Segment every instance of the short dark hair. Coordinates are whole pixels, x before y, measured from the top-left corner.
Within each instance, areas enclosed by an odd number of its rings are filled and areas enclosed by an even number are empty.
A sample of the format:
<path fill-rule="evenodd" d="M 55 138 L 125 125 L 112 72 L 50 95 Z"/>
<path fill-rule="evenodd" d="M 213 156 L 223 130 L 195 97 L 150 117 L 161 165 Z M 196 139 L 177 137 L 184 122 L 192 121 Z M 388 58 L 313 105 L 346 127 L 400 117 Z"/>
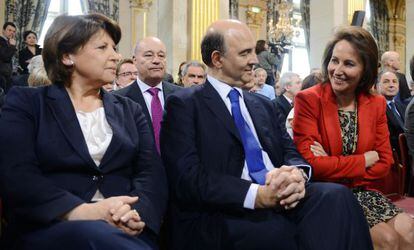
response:
<path fill-rule="evenodd" d="M 32 34 L 36 35 L 35 36 L 37 40 L 37 35 L 34 31 L 30 30 L 26 31 L 23 33 L 23 41 L 25 41 L 28 35 Z"/>
<path fill-rule="evenodd" d="M 205 64 L 210 67 L 212 66 L 212 61 L 211 57 L 213 52 L 215 51 L 219 51 L 219 52 L 224 54 L 226 51 L 224 38 L 224 34 L 220 32 L 216 31 L 212 31 L 214 32 L 208 32 L 203 38 L 201 44 L 201 49 L 202 59 Z"/>
<path fill-rule="evenodd" d="M 103 29 L 113 40 L 117 45 L 121 38 L 121 30 L 117 23 L 102 14 L 93 13 L 93 14 L 73 16 L 63 15 L 57 17 L 51 25 L 45 37 L 43 50 L 42 54 L 45 67 L 49 78 L 53 84 L 63 85 L 69 83 L 74 68 L 66 66 L 62 62 L 63 54 L 75 53 L 88 42 L 91 37 Z"/>
<path fill-rule="evenodd" d="M 414 81 L 414 55 L 413 55 L 410 60 L 410 74 L 413 81 Z"/>
<path fill-rule="evenodd" d="M 364 67 L 360 83 L 358 85 L 356 91 L 358 93 L 360 92 L 369 93 L 371 88 L 376 82 L 377 77 L 378 73 L 378 48 L 375 40 L 369 32 L 364 29 L 360 27 L 354 26 L 348 26 L 341 28 L 335 33 L 333 38 L 327 45 L 324 52 L 322 63 L 322 73 L 324 81 L 328 81 L 328 72 L 327 68 L 332 56 L 333 50 L 336 44 L 340 41 L 344 40 L 350 43 L 356 51 L 360 58 L 362 62 Z"/>
<path fill-rule="evenodd" d="M 261 52 L 263 51 L 267 51 L 266 50 L 265 46 L 266 42 L 265 40 L 258 40 L 256 43 L 255 51 L 257 55 Z"/>
<path fill-rule="evenodd" d="M 3 30 L 4 30 L 8 27 L 6 26 L 11 26 L 15 28 L 16 29 L 17 29 L 16 25 L 12 22 L 5 22 L 3 26 Z"/>

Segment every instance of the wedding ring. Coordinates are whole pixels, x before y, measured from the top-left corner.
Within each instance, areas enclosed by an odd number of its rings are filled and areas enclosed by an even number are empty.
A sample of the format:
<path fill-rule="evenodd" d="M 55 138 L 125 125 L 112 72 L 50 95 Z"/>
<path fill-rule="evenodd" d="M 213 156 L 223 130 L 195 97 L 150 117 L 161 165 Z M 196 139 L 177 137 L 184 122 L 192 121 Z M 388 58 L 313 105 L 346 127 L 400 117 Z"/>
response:
<path fill-rule="evenodd" d="M 135 215 L 139 216 L 138 212 L 134 209 L 132 210 L 131 210 Z"/>

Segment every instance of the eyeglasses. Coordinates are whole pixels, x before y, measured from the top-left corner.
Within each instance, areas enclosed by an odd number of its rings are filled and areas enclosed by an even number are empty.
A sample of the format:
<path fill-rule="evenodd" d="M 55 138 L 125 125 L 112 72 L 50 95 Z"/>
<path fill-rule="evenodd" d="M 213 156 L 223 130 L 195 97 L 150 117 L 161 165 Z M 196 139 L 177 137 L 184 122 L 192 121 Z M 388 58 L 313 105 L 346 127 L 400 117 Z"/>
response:
<path fill-rule="evenodd" d="M 138 75 L 138 71 L 134 72 L 127 72 L 119 73 L 118 76 L 129 77 L 129 76 L 133 76 L 137 77 Z"/>

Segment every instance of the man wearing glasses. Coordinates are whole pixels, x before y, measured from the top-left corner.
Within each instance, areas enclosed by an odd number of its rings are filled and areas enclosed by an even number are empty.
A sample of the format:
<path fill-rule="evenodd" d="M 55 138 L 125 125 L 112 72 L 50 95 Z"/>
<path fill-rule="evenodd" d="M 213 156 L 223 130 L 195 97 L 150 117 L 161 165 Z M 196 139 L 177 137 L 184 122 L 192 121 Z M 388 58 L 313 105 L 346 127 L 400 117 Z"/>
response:
<path fill-rule="evenodd" d="M 116 70 L 116 76 L 115 83 L 116 89 L 121 89 L 128 86 L 129 85 L 134 81 L 136 80 L 138 75 L 138 71 L 132 59 L 128 58 L 124 59 L 122 59 L 118 64 Z"/>

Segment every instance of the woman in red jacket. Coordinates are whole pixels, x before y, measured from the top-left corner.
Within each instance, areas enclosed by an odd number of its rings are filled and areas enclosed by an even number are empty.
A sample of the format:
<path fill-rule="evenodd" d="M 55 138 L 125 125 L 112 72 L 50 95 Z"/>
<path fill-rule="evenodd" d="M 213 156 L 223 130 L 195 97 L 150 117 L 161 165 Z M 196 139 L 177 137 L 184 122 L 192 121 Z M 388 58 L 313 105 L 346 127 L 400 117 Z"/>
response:
<path fill-rule="evenodd" d="M 366 30 L 358 27 L 346 27 L 337 31 L 333 40 L 329 42 L 325 50 L 322 70 L 326 82 L 317 85 L 299 93 L 295 98 L 294 140 L 299 151 L 313 167 L 313 179 L 320 181 L 327 181 L 341 183 L 350 187 L 356 196 L 364 210 L 368 222 L 375 249 L 414 249 L 414 224 L 410 216 L 404 213 L 380 193 L 369 188 L 371 183 L 387 174 L 393 162 L 386 117 L 386 100 L 381 96 L 370 94 L 370 90 L 375 82 L 378 71 L 378 49 L 374 39 Z"/>

